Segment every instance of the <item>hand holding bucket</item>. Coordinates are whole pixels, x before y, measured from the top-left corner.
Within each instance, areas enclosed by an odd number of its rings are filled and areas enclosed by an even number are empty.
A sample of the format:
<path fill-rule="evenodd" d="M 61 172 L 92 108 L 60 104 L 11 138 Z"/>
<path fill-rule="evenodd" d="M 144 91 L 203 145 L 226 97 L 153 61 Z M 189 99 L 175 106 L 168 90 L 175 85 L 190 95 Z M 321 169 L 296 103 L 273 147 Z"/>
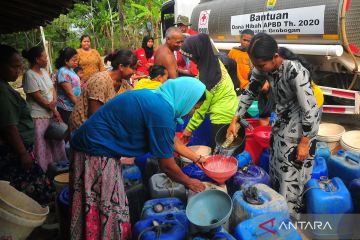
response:
<path fill-rule="evenodd" d="M 225 181 L 235 174 L 237 170 L 237 166 L 238 162 L 235 158 L 230 156 L 214 155 L 215 156 L 211 156 L 207 159 L 206 163 L 199 163 L 198 166 L 203 170 L 206 175 L 214 180 L 218 183 L 223 185 Z"/>

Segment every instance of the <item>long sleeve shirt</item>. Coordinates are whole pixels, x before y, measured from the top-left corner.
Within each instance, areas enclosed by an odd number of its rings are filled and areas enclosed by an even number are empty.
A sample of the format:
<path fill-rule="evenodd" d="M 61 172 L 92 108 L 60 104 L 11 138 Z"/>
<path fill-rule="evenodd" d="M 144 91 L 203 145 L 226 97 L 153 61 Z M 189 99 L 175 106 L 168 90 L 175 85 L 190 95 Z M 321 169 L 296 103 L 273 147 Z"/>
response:
<path fill-rule="evenodd" d="M 255 67 L 252 72 L 251 81 L 249 86 L 242 95 L 236 115 L 242 117 L 252 102 L 252 101 L 256 99 L 259 93 L 259 85 L 260 87 L 267 78 L 270 83 L 270 90 L 274 99 L 276 106 L 275 112 L 277 117 L 274 126 L 278 127 L 283 124 L 290 128 L 288 134 L 291 139 L 297 139 L 304 136 L 309 138 L 316 136 L 318 129 L 317 119 L 319 116 L 319 111 L 311 83 L 310 75 L 308 70 L 302 66 L 300 62 L 289 60 L 283 60 L 283 64 L 275 71 L 271 73 L 260 72 Z"/>
<path fill-rule="evenodd" d="M 209 91 L 206 90 L 206 99 L 199 109 L 196 110 L 189 122 L 186 128 L 190 131 L 197 129 L 204 119 L 206 114 L 209 114 L 210 116 L 211 123 L 216 124 L 228 124 L 231 122 L 236 110 L 238 102 L 235 90 L 231 78 L 228 73 L 224 65 L 220 61 L 220 65 L 222 73 L 222 78 L 217 86 L 213 90 Z"/>

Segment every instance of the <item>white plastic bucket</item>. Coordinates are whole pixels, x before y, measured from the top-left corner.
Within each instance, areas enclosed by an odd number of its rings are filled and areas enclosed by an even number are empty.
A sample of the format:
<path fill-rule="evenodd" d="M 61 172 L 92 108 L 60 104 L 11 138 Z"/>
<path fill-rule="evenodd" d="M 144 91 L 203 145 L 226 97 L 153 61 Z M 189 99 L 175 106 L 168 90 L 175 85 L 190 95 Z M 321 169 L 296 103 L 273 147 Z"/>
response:
<path fill-rule="evenodd" d="M 34 200 L 29 197 L 25 194 L 17 190 L 13 187 L 9 185 L 9 183 L 4 181 L 0 181 L 0 237 L 7 237 L 10 239 L 17 239 L 19 240 L 26 239 L 35 227 L 40 226 L 45 220 L 49 211 L 49 207 L 43 207 Z"/>
<path fill-rule="evenodd" d="M 341 139 L 340 142 L 341 146 L 347 151 L 351 151 L 360 152 L 360 132 L 359 130 L 355 130 L 353 131 L 349 131 L 343 134 Z"/>
<path fill-rule="evenodd" d="M 4 237 L 4 239 L 21 240 L 25 239 L 30 235 L 34 228 L 35 228 L 43 224 L 46 219 L 46 216 L 41 219 L 37 220 L 32 220 L 17 216 L 17 215 L 9 213 L 1 208 L 0 209 L 0 237 Z"/>
<path fill-rule="evenodd" d="M 345 128 L 342 126 L 337 124 L 329 123 L 324 123 L 320 124 L 318 133 L 317 138 L 318 141 L 329 142 L 336 142 L 340 140 L 342 136 L 345 132 Z"/>
<path fill-rule="evenodd" d="M 199 155 L 206 156 L 210 155 L 211 153 L 211 148 L 207 146 L 203 145 L 193 145 L 195 146 L 191 146 L 187 147 L 189 148 L 194 152 Z M 185 164 L 193 163 L 194 162 L 187 158 L 186 157 L 180 156 L 181 161 Z"/>

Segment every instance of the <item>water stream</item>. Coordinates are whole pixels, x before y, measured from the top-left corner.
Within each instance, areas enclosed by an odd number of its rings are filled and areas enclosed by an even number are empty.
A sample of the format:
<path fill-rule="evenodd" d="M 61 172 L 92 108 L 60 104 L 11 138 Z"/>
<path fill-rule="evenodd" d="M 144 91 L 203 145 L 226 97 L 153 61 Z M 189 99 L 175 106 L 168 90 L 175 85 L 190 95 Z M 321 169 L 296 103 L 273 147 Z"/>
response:
<path fill-rule="evenodd" d="M 221 168 L 225 168 L 228 167 L 224 165 L 223 161 L 226 161 L 226 159 L 234 154 L 238 147 L 240 147 L 243 141 L 243 138 L 239 136 L 235 138 L 233 142 L 226 148 L 222 147 L 224 141 L 226 141 L 226 137 L 224 135 L 224 139 L 221 143 L 217 143 L 216 147 L 213 153 L 213 155 L 219 155 L 221 156 L 220 160 L 215 163 L 217 163 L 216 165 L 218 166 L 214 166 L 212 167 Z M 252 125 L 246 122 L 247 128 L 248 129 L 251 131 L 255 130 L 254 129 Z"/>

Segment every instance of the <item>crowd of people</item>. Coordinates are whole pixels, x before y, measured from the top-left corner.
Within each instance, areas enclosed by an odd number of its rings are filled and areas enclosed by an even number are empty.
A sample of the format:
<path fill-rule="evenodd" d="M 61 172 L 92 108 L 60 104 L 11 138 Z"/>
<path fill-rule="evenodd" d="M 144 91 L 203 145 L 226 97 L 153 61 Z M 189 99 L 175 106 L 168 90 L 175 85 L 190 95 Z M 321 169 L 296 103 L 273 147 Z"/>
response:
<path fill-rule="evenodd" d="M 228 133 L 236 136 L 235 125 L 246 113 L 253 100 L 263 101 L 260 112 L 266 126 L 271 112 L 277 113 L 272 129 L 270 148 L 270 175 L 273 187 L 285 196 L 292 216 L 297 217 L 301 212 L 301 193 L 311 174 L 318 128 L 321 116 L 322 98 L 318 88 L 312 82 L 310 65 L 287 49 L 280 48 L 271 36 L 261 33 L 255 35 L 251 30 L 244 30 L 241 35 L 241 46 L 231 50 L 227 56 L 215 54 L 209 35 L 198 33 L 190 29 L 188 18 L 179 15 L 175 26 L 167 29 L 165 43 L 155 49 L 153 37 L 145 36 L 138 50 L 116 50 L 104 59 L 112 64 L 107 71 L 98 52 L 91 48 L 91 38 L 87 34 L 81 37 L 79 50 L 69 47 L 61 49 L 55 63 L 57 70 L 54 82 L 46 70 L 48 56 L 42 47 L 34 47 L 21 53 L 30 65 L 23 77 L 23 88 L 26 95 L 26 101 L 9 84 L 17 79 L 22 71 L 22 59 L 18 51 L 9 46 L 0 45 L 0 106 L 4 113 L 0 117 L 0 179 L 8 182 L 44 205 L 54 200 L 54 187 L 45 174 L 49 165 L 53 162 L 70 158 L 70 183 L 72 204 L 71 239 L 131 239 L 131 230 L 129 208 L 121 173 L 121 157 L 136 157 L 149 153 L 158 158 L 160 167 L 171 179 L 184 185 L 196 193 L 205 190 L 203 183 L 184 174 L 174 160 L 174 151 L 196 163 L 205 162 L 206 158 L 193 152 L 185 145 L 208 114 L 211 121 L 211 148 L 215 148 L 215 136 L 219 128 L 229 124 Z M 67 123 L 70 131 L 63 140 L 47 139 L 45 133 L 51 121 Z M 175 137 L 176 123 L 182 124 L 185 116 L 192 117 L 182 133 L 182 140 Z M 69 142 L 72 150 L 70 157 L 65 154 L 65 142 Z M 242 90 L 237 92 L 238 85 Z"/>

